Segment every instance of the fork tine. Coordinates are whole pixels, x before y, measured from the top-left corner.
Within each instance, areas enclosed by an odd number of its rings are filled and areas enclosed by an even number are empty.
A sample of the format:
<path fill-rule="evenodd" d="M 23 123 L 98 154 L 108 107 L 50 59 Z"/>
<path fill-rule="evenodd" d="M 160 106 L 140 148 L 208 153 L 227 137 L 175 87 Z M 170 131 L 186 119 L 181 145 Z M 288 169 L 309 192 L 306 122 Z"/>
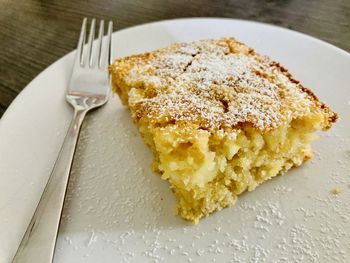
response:
<path fill-rule="evenodd" d="M 94 19 L 92 19 L 90 27 L 90 30 L 88 40 L 87 52 L 83 60 L 83 66 L 85 65 L 85 61 L 88 65 L 91 65 L 92 61 L 92 46 L 95 34 L 95 26 L 96 20 Z"/>
<path fill-rule="evenodd" d="M 87 18 L 84 18 L 82 23 L 80 35 L 77 47 L 77 51 L 75 61 L 80 63 L 81 64 L 82 64 L 83 52 L 83 47 L 85 42 L 86 32 L 86 28 Z"/>
<path fill-rule="evenodd" d="M 103 68 L 110 64 L 111 64 L 111 58 L 112 60 L 111 51 L 111 44 L 112 38 L 111 40 L 113 29 L 113 22 L 111 21 L 110 20 L 108 24 L 107 41 L 104 49 L 103 55 L 101 51 L 101 56 L 99 64 L 100 68 Z"/>
<path fill-rule="evenodd" d="M 102 41 L 104 33 L 104 20 L 101 20 L 100 23 L 99 31 L 98 35 L 97 48 L 96 47 L 97 53 L 94 57 L 94 63 L 92 65 L 93 68 L 96 64 L 97 63 L 99 63 L 101 55 L 102 45 Z"/>
<path fill-rule="evenodd" d="M 108 43 L 107 41 L 108 45 L 108 65 L 112 64 L 112 46 L 111 44 L 112 40 L 113 26 L 113 22 L 111 21 L 109 22 L 108 31 Z"/>

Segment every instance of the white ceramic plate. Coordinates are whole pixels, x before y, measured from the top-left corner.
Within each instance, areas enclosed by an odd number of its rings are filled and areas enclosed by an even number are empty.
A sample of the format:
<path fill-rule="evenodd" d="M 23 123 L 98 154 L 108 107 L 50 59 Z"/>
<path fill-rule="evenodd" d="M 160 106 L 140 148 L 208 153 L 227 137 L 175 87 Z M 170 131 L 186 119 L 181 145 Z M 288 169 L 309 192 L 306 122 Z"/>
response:
<path fill-rule="evenodd" d="M 160 48 L 174 42 L 228 36 L 234 36 L 283 64 L 300 80 L 341 115 L 341 120 L 314 145 L 315 157 L 312 161 L 264 184 L 251 193 L 243 194 L 235 206 L 214 214 L 202 220 L 195 226 L 174 215 L 175 200 L 167 184 L 150 170 L 152 155 L 143 143 L 126 109 L 121 106 L 117 98 L 113 97 L 106 106 L 90 114 L 87 118 L 80 138 L 58 239 L 55 262 L 284 262 L 345 262 L 350 256 L 350 140 L 350 55 L 336 47 L 299 33 L 276 27 L 253 22 L 225 19 L 180 19 L 147 24 L 116 32 L 113 36 L 115 55 L 119 57 Z M 73 111 L 65 101 L 64 96 L 74 54 L 71 53 L 56 62 L 35 78 L 15 100 L 2 118 L 0 124 L 0 262 L 8 262 L 12 257 L 35 208 L 62 142 Z M 335 186 L 343 190 L 337 196 L 331 192 Z"/>

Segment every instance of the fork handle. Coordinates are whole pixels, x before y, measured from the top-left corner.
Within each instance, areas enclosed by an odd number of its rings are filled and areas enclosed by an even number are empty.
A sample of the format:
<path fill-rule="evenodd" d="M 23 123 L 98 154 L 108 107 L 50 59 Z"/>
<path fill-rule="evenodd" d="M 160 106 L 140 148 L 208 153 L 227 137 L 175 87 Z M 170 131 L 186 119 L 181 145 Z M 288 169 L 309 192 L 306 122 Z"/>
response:
<path fill-rule="evenodd" d="M 87 109 L 79 109 L 74 111 L 74 116 L 50 176 L 36 209 L 21 242 L 13 260 L 14 263 L 22 263 L 26 262 L 31 263 L 47 263 L 53 261 L 54 252 L 63 205 L 67 187 L 73 159 L 82 122 L 87 112 Z"/>

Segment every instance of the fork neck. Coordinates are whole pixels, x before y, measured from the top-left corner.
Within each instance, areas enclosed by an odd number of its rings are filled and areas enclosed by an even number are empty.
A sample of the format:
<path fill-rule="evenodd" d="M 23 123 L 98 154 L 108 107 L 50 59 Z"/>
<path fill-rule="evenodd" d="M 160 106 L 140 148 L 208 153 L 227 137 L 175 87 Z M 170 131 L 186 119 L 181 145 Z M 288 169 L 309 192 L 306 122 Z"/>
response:
<path fill-rule="evenodd" d="M 88 109 L 75 109 L 74 112 L 73 118 L 71 124 L 70 131 L 74 133 L 79 132 L 81 126 L 85 116 L 88 111 Z"/>

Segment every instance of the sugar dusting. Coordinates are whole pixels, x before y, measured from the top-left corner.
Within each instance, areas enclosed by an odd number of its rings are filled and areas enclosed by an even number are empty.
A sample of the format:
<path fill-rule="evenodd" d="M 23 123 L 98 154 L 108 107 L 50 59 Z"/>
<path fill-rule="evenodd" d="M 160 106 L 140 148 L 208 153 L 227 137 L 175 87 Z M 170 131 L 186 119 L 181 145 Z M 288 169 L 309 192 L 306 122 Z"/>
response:
<path fill-rule="evenodd" d="M 57 262 L 73 262 L 71 258 L 81 258 L 85 262 L 97 262 L 103 256 L 111 255 L 116 262 L 317 262 L 346 262 L 350 252 L 350 234 L 348 226 L 350 222 L 350 209 L 347 203 L 350 197 L 349 178 L 349 158 L 339 158 L 337 169 L 329 169 L 324 160 L 332 159 L 322 147 L 318 145 L 318 153 L 315 157 L 317 165 L 324 165 L 321 170 L 326 170 L 325 174 L 289 174 L 273 180 L 258 188 L 254 192 L 242 195 L 235 206 L 214 214 L 194 226 L 173 215 L 175 202 L 167 184 L 149 170 L 151 155 L 143 143 L 130 119 L 129 113 L 116 108 L 109 103 L 105 114 L 93 113 L 88 119 L 81 135 L 64 211 L 57 252 Z M 313 189 L 309 194 L 302 192 L 308 178 L 327 177 L 327 184 L 321 184 L 320 189 Z M 338 152 L 346 157 L 350 142 L 332 134 L 324 140 L 332 140 L 336 143 L 342 142 Z M 338 195 L 331 194 L 330 189 L 336 185 L 342 186 L 343 192 Z M 303 173 L 299 168 L 295 173 Z M 300 180 L 301 184 L 292 180 Z M 300 200 L 296 204 L 293 200 Z"/>
<path fill-rule="evenodd" d="M 254 126 L 259 129 L 264 130 L 279 126 L 282 122 L 316 110 L 313 100 L 299 83 L 291 78 L 285 70 L 278 64 L 256 53 L 246 46 L 232 39 L 220 39 L 218 40 L 204 40 L 191 43 L 175 44 L 167 48 L 145 55 L 136 56 L 116 61 L 112 67 L 113 78 L 118 79 L 119 73 L 123 83 L 132 87 L 128 94 L 130 104 L 134 118 L 137 122 L 141 117 L 152 123 L 177 122 L 194 123 L 205 129 L 230 128 L 238 125 L 247 124 Z M 131 66 L 130 70 L 126 70 Z"/>

